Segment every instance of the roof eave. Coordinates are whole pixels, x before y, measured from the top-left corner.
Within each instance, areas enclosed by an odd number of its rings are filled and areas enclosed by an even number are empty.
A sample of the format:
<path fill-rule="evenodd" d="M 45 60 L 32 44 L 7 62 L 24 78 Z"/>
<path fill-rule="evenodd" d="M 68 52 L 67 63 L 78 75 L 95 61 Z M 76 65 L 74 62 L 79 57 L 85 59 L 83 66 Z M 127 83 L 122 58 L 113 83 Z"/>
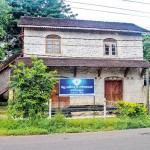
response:
<path fill-rule="evenodd" d="M 75 67 L 73 66 L 80 67 L 93 67 L 110 68 L 125 68 L 127 67 L 132 68 L 146 68 L 144 69 L 150 68 L 150 63 L 147 62 L 142 60 L 117 60 L 99 59 L 92 59 L 84 58 L 86 59 L 70 58 L 54 58 L 42 57 L 38 57 L 38 59 L 42 59 L 45 63 L 45 65 L 49 66 L 65 67 Z M 29 57 L 21 57 L 17 59 L 17 62 L 22 61 L 26 63 L 30 66 L 31 64 L 31 58 Z"/>
<path fill-rule="evenodd" d="M 129 33 L 127 32 L 134 33 L 138 33 L 145 34 L 148 33 L 146 34 L 150 33 L 150 32 L 146 31 L 148 32 L 144 31 L 146 32 L 142 31 L 138 31 L 126 30 L 121 30 L 107 29 L 92 28 L 88 28 L 74 27 L 61 27 L 47 26 L 41 26 L 27 25 L 18 25 L 18 27 L 31 28 L 42 28 L 57 29 L 62 29 L 77 30 L 82 30 L 97 31 L 103 31 L 118 32 L 122 32 Z"/>

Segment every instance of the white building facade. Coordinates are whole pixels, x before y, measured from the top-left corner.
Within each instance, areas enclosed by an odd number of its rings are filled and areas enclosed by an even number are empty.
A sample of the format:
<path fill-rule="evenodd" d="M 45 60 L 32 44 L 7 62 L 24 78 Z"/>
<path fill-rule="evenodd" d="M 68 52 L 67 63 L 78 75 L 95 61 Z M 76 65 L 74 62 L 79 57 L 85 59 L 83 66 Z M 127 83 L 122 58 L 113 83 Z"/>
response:
<path fill-rule="evenodd" d="M 145 103 L 144 92 L 144 85 L 143 76 L 146 69 L 150 66 L 147 62 L 143 61 L 143 56 L 142 33 L 147 33 L 148 31 L 133 24 L 123 23 L 104 22 L 92 21 L 78 20 L 60 19 L 40 18 L 22 17 L 18 26 L 23 28 L 24 32 L 24 42 L 23 57 L 18 59 L 20 61 L 24 61 L 27 65 L 31 65 L 30 56 L 36 56 L 41 59 L 43 59 L 45 64 L 52 70 L 57 70 L 57 76 L 60 78 L 95 78 L 95 102 L 97 105 L 102 104 L 105 99 L 107 100 L 107 104 L 110 105 L 116 104 L 118 100 L 122 100 L 139 103 Z M 79 103 L 83 105 L 93 105 L 93 97 L 87 96 L 80 97 L 76 96 L 58 98 L 58 84 L 55 88 L 57 89 L 57 94 L 52 94 L 52 103 L 55 107 L 55 101 L 57 104 L 59 98 L 62 107 L 66 107 L 72 105 L 78 105 Z"/>

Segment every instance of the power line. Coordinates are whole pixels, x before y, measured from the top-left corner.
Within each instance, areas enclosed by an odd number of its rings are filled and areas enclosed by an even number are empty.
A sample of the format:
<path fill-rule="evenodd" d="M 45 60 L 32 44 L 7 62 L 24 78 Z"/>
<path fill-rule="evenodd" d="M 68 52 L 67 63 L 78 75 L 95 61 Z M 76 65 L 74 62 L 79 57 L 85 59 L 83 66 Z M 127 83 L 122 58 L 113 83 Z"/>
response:
<path fill-rule="evenodd" d="M 72 3 L 83 4 L 84 5 L 97 6 L 108 8 L 118 9 L 121 10 L 125 10 L 135 12 L 141 13 L 150 14 L 150 12 L 140 11 L 129 9 L 127 9 L 119 7 L 115 7 L 103 5 L 96 4 L 88 3 L 75 2 L 69 1 L 67 0 L 66 2 Z"/>
<path fill-rule="evenodd" d="M 111 13 L 116 14 L 123 15 L 132 16 L 146 18 L 150 18 L 150 16 L 139 15 L 135 15 L 127 13 L 122 13 L 111 11 L 99 10 L 93 9 L 83 8 L 79 7 L 81 8 L 77 7 L 72 7 L 72 8 L 85 10 L 89 11 L 93 11 L 102 12 L 110 13 L 113 14 Z"/>
<path fill-rule="evenodd" d="M 137 3 L 141 4 L 150 5 L 150 3 L 142 2 L 131 0 L 121 0 L 123 1 L 132 2 L 133 3 Z"/>

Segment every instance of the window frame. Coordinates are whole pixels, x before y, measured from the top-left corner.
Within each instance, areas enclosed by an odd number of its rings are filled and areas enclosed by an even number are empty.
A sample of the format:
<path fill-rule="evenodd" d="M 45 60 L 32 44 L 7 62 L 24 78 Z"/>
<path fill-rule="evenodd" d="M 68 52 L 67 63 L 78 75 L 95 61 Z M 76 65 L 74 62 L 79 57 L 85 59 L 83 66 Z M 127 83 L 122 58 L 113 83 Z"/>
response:
<path fill-rule="evenodd" d="M 103 43 L 104 47 L 103 45 L 104 52 L 104 56 L 109 57 L 114 57 L 118 56 L 117 45 L 117 41 L 115 39 L 111 38 L 107 38 L 103 40 Z M 106 44 L 108 47 L 107 48 L 109 49 L 108 53 L 109 53 L 107 56 L 106 51 Z M 115 52 L 114 50 L 115 54 L 116 55 L 113 55 L 113 44 L 115 47 Z"/>
<path fill-rule="evenodd" d="M 59 35 L 51 34 L 52 35 L 47 35 L 46 38 L 45 53 L 48 54 L 61 54 L 61 37 Z M 52 52 L 49 52 L 48 49 L 48 42 L 51 41 L 52 43 L 51 47 L 52 45 Z M 59 51 L 60 52 L 56 53 L 55 48 L 55 43 L 57 40 L 59 47 Z"/>

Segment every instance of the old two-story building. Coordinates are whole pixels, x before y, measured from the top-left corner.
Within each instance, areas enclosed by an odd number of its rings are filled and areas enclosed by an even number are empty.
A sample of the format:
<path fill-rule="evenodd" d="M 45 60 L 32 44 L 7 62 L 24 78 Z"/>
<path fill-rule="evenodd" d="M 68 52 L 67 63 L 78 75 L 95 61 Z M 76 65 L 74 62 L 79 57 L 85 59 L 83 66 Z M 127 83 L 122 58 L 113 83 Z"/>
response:
<path fill-rule="evenodd" d="M 105 99 L 107 100 L 107 104 L 115 104 L 119 100 L 140 103 L 145 103 L 144 94 L 144 85 L 143 76 L 146 69 L 150 67 L 149 63 L 143 60 L 143 56 L 142 33 L 148 33 L 149 31 L 131 23 L 110 22 L 92 21 L 83 20 L 61 19 L 34 17 L 21 17 L 18 26 L 22 28 L 24 33 L 24 38 L 23 57 L 19 57 L 17 61 L 23 61 L 29 66 L 31 66 L 31 56 L 36 56 L 40 59 L 43 59 L 44 63 L 49 67 L 49 70 L 57 70 L 57 78 L 95 78 L 95 104 L 102 104 Z M 93 105 L 93 96 L 77 96 L 59 97 L 58 85 L 55 86 L 57 92 L 51 95 L 53 106 L 56 106 L 59 100 L 62 107 L 81 104 L 82 105 Z"/>

